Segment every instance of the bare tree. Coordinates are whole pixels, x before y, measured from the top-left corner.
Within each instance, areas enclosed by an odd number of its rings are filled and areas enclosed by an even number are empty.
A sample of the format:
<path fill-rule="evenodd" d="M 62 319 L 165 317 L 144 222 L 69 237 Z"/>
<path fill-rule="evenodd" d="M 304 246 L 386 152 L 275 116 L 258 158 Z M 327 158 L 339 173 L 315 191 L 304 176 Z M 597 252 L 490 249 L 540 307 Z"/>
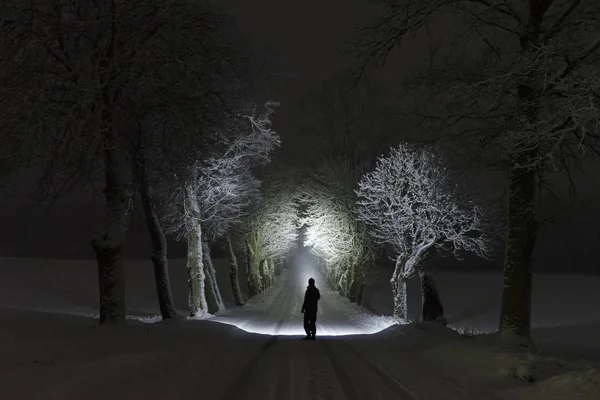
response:
<path fill-rule="evenodd" d="M 536 180 L 549 167 L 561 167 L 583 149 L 592 149 L 600 118 L 598 111 L 598 66 L 600 42 L 600 4 L 592 0 L 515 0 L 469 1 L 382 0 L 383 12 L 377 21 L 363 28 L 355 49 L 362 63 L 355 76 L 359 77 L 368 65 L 384 65 L 389 52 L 409 37 L 420 34 L 445 18 L 452 18 L 452 25 L 444 34 L 454 40 L 443 58 L 455 61 L 437 69 L 433 81 L 445 90 L 431 90 L 436 96 L 415 113 L 432 123 L 430 128 L 463 138 L 464 147 L 484 153 L 509 171 L 508 190 L 508 226 L 504 272 L 505 280 L 499 330 L 528 340 L 530 336 L 531 294 L 532 289 L 531 260 L 538 226 L 535 213 Z"/>
<path fill-rule="evenodd" d="M 469 251 L 481 256 L 487 256 L 489 249 L 489 241 L 484 216 L 480 208 L 472 200 L 462 205 L 456 191 L 450 185 L 446 168 L 427 151 L 413 148 L 405 144 L 393 149 L 388 157 L 379 157 L 374 171 L 367 173 L 359 183 L 357 192 L 358 196 L 357 208 L 358 218 L 369 225 L 371 234 L 381 243 L 390 244 L 397 253 L 395 269 L 391 281 L 394 297 L 394 316 L 407 319 L 406 279 L 419 272 L 423 288 L 423 320 L 438 319 L 443 317 L 443 309 L 435 310 L 441 306 L 437 294 L 433 292 L 433 299 L 428 295 L 436 290 L 427 276 L 422 262 L 428 252 L 433 249 L 442 250 L 451 250 L 456 257 L 460 257 L 460 251 Z M 429 306 L 426 301 L 433 301 Z"/>
<path fill-rule="evenodd" d="M 155 281 L 161 315 L 164 320 L 177 318 L 177 313 L 172 294 L 171 285 L 169 274 L 167 252 L 167 243 L 164 231 L 158 216 L 154 199 L 154 187 L 151 181 L 151 176 L 150 167 L 147 158 L 149 155 L 142 138 L 145 136 L 143 124 L 139 128 L 140 137 L 139 144 L 134 152 L 135 157 L 133 161 L 134 165 L 133 167 L 137 181 L 137 185 L 151 242 L 152 251 L 151 258 L 154 268 Z"/>

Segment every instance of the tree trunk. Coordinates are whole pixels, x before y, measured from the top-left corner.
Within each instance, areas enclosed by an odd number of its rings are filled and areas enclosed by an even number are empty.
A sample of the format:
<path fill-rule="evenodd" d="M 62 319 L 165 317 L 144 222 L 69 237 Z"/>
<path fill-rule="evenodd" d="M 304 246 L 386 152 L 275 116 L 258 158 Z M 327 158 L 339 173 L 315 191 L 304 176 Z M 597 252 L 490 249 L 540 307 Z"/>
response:
<path fill-rule="evenodd" d="M 274 263 L 272 259 L 267 257 L 266 262 L 268 280 L 267 287 L 271 287 L 274 283 L 274 278 L 275 276 L 274 271 L 275 271 L 274 267 Z"/>
<path fill-rule="evenodd" d="M 408 319 L 407 289 L 407 281 L 403 278 L 399 277 L 391 282 L 394 296 L 394 301 L 393 316 L 400 319 L 407 321 Z"/>
<path fill-rule="evenodd" d="M 157 215 L 147 174 L 147 169 L 145 158 L 140 149 L 138 153 L 138 159 L 136 164 L 138 180 L 138 187 L 144 211 L 145 219 L 150 237 L 152 248 L 152 252 L 151 259 L 153 263 L 156 288 L 161 315 L 164 320 L 177 318 L 176 308 L 173 300 L 168 266 L 167 249 L 167 242 L 161 225 Z"/>
<path fill-rule="evenodd" d="M 421 286 L 422 298 L 422 321 L 444 321 L 444 312 L 440 297 L 431 274 L 421 270 L 419 272 L 419 277 Z"/>
<path fill-rule="evenodd" d="M 124 272 L 121 257 L 122 246 L 109 245 L 102 241 L 94 239 L 93 244 L 96 255 L 98 269 L 99 287 L 99 301 L 100 305 L 99 316 L 99 323 L 101 324 L 125 322 L 126 318 L 125 289 Z"/>
<path fill-rule="evenodd" d="M 406 259 L 404 258 L 399 258 L 396 263 L 393 275 L 390 281 L 393 293 L 393 317 L 408 321 L 407 289 L 407 282 L 403 275 Z"/>
<path fill-rule="evenodd" d="M 203 240 L 202 244 L 204 261 L 205 274 L 206 278 L 205 283 L 207 300 L 208 304 L 208 309 L 211 314 L 219 311 L 224 311 L 225 309 L 224 303 L 221 295 L 216 276 L 216 274 L 210 253 L 210 247 L 207 241 Z"/>
<path fill-rule="evenodd" d="M 264 259 L 259 262 L 259 266 L 260 286 L 260 292 L 264 292 L 269 286 L 269 275 L 268 270 L 269 266 L 268 263 L 268 259 Z"/>
<path fill-rule="evenodd" d="M 199 216 L 199 209 L 194 197 L 193 189 L 189 186 L 186 190 L 186 206 L 189 207 L 194 215 L 189 222 L 187 237 L 187 260 L 188 282 L 188 303 L 189 315 L 192 317 L 199 317 L 208 314 L 208 306 L 206 301 L 205 288 L 205 279 L 201 239 L 202 233 Z"/>
<path fill-rule="evenodd" d="M 351 278 L 351 282 L 349 294 L 349 298 L 351 302 L 360 305 L 362 301 L 362 292 L 364 285 L 363 269 L 365 267 L 359 263 L 353 265 Z"/>
<path fill-rule="evenodd" d="M 242 294 L 239 283 L 239 270 L 237 260 L 229 234 L 226 238 L 226 248 L 229 260 L 230 269 L 229 270 L 230 281 L 232 288 L 233 295 L 236 306 L 242 306 L 244 302 Z"/>
<path fill-rule="evenodd" d="M 508 204 L 508 230 L 506 246 L 506 256 L 504 266 L 504 287 L 503 291 L 499 331 L 514 334 L 527 340 L 530 336 L 531 303 L 532 285 L 532 255 L 535 245 L 537 226 L 534 208 L 535 186 L 535 173 L 533 169 L 513 167 L 510 174 Z"/>
<path fill-rule="evenodd" d="M 99 282 L 99 324 L 124 322 L 126 318 L 125 289 L 124 271 L 121 256 L 124 241 L 129 222 L 132 206 L 132 200 L 130 182 L 130 174 L 123 169 L 124 165 L 131 165 L 123 161 L 123 157 L 119 157 L 119 145 L 110 133 L 106 133 L 104 154 L 105 186 L 104 192 L 105 200 L 104 212 L 101 229 L 92 241 L 92 245 L 96 254 Z"/>
<path fill-rule="evenodd" d="M 536 240 L 537 228 L 534 205 L 536 184 L 536 171 L 531 164 L 537 159 L 536 149 L 532 147 L 528 136 L 521 140 L 517 139 L 513 145 L 516 156 L 512 161 L 508 187 L 508 227 L 504 267 L 504 282 L 499 329 L 500 332 L 513 334 L 526 340 L 530 338 L 532 280 L 532 256 Z M 546 78 L 539 70 L 532 69 L 517 85 L 518 97 L 518 120 L 526 121 L 525 129 L 537 123 L 541 106 L 537 89 L 539 81 Z M 540 2 L 530 9 L 530 15 L 523 31 L 520 36 L 521 57 L 526 60 L 537 57 L 540 43 L 541 26 L 544 16 L 552 2 Z M 531 136 L 538 133 L 530 132 Z M 523 134 L 528 135 L 526 130 Z"/>
<path fill-rule="evenodd" d="M 257 240 L 254 238 L 254 234 L 250 234 L 246 241 L 247 251 L 247 276 L 249 293 L 250 297 L 254 296 L 260 293 L 260 260 L 258 252 Z"/>
<path fill-rule="evenodd" d="M 361 283 L 358 288 L 356 299 L 356 304 L 360 306 L 364 305 L 363 304 L 364 294 L 365 283 Z"/>
<path fill-rule="evenodd" d="M 351 303 L 355 303 L 356 301 L 355 284 L 355 264 L 350 264 L 348 271 L 347 277 L 346 288 L 347 297 Z"/>
<path fill-rule="evenodd" d="M 268 257 L 262 261 L 261 266 L 262 264 L 261 272 L 262 270 L 263 291 L 267 289 L 271 286 L 270 264 Z"/>

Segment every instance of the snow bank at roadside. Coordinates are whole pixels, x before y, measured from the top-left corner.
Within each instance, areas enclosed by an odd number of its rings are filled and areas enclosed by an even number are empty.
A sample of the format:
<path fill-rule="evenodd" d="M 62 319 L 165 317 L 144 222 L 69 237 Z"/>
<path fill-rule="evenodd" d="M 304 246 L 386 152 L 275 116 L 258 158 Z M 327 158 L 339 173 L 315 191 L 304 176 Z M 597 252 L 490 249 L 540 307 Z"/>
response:
<path fill-rule="evenodd" d="M 439 340 L 423 352 L 424 359 L 447 372 L 456 381 L 466 385 L 472 380 L 495 391 L 501 398 L 521 400 L 589 400 L 599 398 L 600 388 L 600 367 L 587 360 L 579 359 L 566 360 L 539 352 L 528 351 L 525 347 L 519 347 L 509 338 L 489 334 L 472 336 L 454 335 L 446 335 L 438 334 Z M 431 330 L 442 330 L 441 328 Z"/>
<path fill-rule="evenodd" d="M 600 371 L 597 369 L 589 369 L 582 371 L 570 371 L 553 377 L 529 387 L 514 389 L 506 392 L 507 395 L 514 399 L 523 400 L 562 400 L 566 399 L 573 400 L 588 400 L 600 398 Z"/>

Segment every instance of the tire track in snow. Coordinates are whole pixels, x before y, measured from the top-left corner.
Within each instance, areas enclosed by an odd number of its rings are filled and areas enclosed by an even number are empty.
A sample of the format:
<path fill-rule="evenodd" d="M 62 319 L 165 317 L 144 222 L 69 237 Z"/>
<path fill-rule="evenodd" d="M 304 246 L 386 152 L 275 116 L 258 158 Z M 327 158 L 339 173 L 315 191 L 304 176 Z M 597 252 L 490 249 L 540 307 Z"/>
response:
<path fill-rule="evenodd" d="M 246 387 L 255 373 L 261 370 L 258 367 L 260 363 L 266 359 L 272 348 L 276 345 L 279 340 L 279 336 L 278 335 L 285 320 L 285 316 L 281 316 L 275 326 L 274 333 L 259 349 L 257 353 L 252 357 L 234 381 L 227 392 L 222 398 L 224 400 L 234 400 L 242 398 Z M 281 309 L 286 310 L 291 300 L 291 296 L 286 295 L 285 291 L 281 290 L 272 302 L 277 304 L 283 301 L 287 306 Z"/>
<path fill-rule="evenodd" d="M 420 397 L 418 396 L 403 384 L 385 372 L 373 362 L 364 356 L 348 343 L 342 340 L 338 342 L 351 353 L 363 362 L 367 369 L 380 379 L 382 383 L 386 386 L 393 392 L 397 393 L 402 399 L 413 400 L 420 400 Z"/>
<path fill-rule="evenodd" d="M 337 359 L 334 355 L 332 350 L 330 346 L 326 340 L 320 340 L 327 356 L 328 360 L 331 365 L 339 383 L 346 400 L 360 400 L 361 398 L 356 391 L 352 382 L 341 366 Z"/>
<path fill-rule="evenodd" d="M 346 372 L 347 368 L 341 366 L 345 363 L 340 362 L 333 349 L 331 344 L 326 341 L 322 340 L 326 353 L 341 386 L 341 388 L 347 400 L 357 400 L 365 397 L 358 394 L 359 391 L 364 391 L 366 387 L 374 388 L 379 398 L 384 399 L 421 400 L 421 398 L 401 383 L 383 371 L 375 364 L 361 354 L 349 344 L 342 340 L 337 340 L 331 342 L 338 343 L 341 348 L 345 349 L 344 356 L 351 356 L 354 360 L 356 365 L 362 366 L 360 369 L 354 369 L 354 374 L 360 374 L 359 380 L 351 378 L 349 373 Z M 388 393 L 392 393 L 394 397 L 383 397 L 376 389 L 381 386 L 373 384 L 373 377 L 376 377 L 375 381 L 382 384 L 386 388 Z M 362 382 L 362 386 L 356 387 L 360 382 Z M 367 384 L 369 377 L 371 382 Z"/>
<path fill-rule="evenodd" d="M 227 392 L 222 398 L 224 400 L 234 400 L 242 398 L 245 388 L 253 374 L 259 368 L 257 368 L 262 359 L 265 357 L 269 350 L 275 346 L 278 340 L 278 336 L 273 336 L 262 345 L 257 353 L 246 365 L 234 381 Z"/>

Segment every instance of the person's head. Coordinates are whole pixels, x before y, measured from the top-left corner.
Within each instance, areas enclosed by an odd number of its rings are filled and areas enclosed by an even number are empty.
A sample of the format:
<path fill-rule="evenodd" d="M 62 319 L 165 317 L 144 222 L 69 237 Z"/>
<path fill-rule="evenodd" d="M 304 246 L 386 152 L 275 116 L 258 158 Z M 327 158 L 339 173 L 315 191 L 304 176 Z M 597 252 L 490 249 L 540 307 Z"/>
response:
<path fill-rule="evenodd" d="M 312 278 L 311 277 L 308 281 L 308 285 L 310 286 L 314 286 L 315 282 L 316 281 Z"/>

